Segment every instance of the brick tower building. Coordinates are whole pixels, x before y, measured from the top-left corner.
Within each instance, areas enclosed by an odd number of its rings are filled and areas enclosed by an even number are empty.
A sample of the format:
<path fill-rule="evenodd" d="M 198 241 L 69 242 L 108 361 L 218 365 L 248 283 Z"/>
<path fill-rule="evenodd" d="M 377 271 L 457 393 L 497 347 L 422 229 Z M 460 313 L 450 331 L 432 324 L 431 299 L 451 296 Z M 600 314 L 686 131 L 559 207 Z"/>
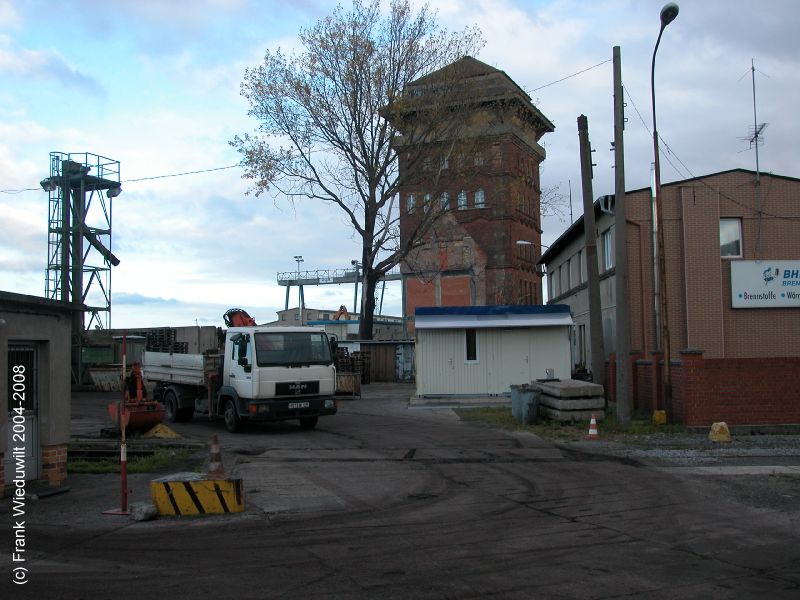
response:
<path fill-rule="evenodd" d="M 414 309 L 420 306 L 452 306 L 542 303 L 541 277 L 535 268 L 541 255 L 540 164 L 545 159 L 545 150 L 538 142 L 544 134 L 554 130 L 553 124 L 533 105 L 529 96 L 503 72 L 468 56 L 407 85 L 404 96 L 411 99 L 400 109 L 395 108 L 390 118 L 402 134 L 396 137 L 395 146 L 399 154 L 401 244 L 409 246 L 414 238 L 419 240 L 401 267 L 405 282 L 404 312 L 413 331 Z"/>

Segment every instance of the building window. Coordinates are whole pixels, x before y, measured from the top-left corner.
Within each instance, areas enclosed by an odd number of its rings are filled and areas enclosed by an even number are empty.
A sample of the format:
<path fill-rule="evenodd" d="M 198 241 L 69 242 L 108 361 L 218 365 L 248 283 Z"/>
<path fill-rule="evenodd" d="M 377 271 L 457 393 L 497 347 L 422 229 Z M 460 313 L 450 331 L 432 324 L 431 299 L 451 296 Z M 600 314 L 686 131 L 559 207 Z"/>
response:
<path fill-rule="evenodd" d="M 300 320 L 300 315 L 299 313 L 295 313 L 294 316 L 294 320 Z"/>
<path fill-rule="evenodd" d="M 475 192 L 475 208 L 481 208 L 485 207 L 485 199 L 484 192 L 481 188 Z"/>
<path fill-rule="evenodd" d="M 286 316 L 287 315 L 283 314 L 281 316 L 281 321 L 285 321 L 286 320 Z"/>
<path fill-rule="evenodd" d="M 441 158 L 440 164 L 441 166 L 441 170 L 445 170 L 449 169 L 449 159 L 446 155 Z"/>
<path fill-rule="evenodd" d="M 409 194 L 407 197 L 407 206 L 406 206 L 408 214 L 414 213 L 416 203 L 414 194 Z"/>
<path fill-rule="evenodd" d="M 441 210 L 446 211 L 450 209 L 450 197 L 448 192 L 442 192 L 440 199 Z"/>
<path fill-rule="evenodd" d="M 603 250 L 603 270 L 606 271 L 614 267 L 615 262 L 614 257 L 614 226 L 602 233 L 601 237 Z"/>
<path fill-rule="evenodd" d="M 465 340 L 466 362 L 477 362 L 477 340 L 476 329 L 465 329 Z"/>
<path fill-rule="evenodd" d="M 463 210 L 467 208 L 467 193 L 463 190 L 458 193 L 457 201 L 458 209 Z"/>
<path fill-rule="evenodd" d="M 562 291 L 561 286 L 562 268 L 563 267 L 559 266 L 556 272 L 555 276 L 553 280 L 553 294 L 555 298 L 560 295 Z"/>
<path fill-rule="evenodd" d="M 742 241 L 741 220 L 737 218 L 722 218 L 720 221 L 720 247 L 721 257 L 728 258 L 742 258 Z"/>
<path fill-rule="evenodd" d="M 424 203 L 423 208 L 424 212 L 428 212 L 430 208 L 431 199 L 431 195 L 430 193 L 426 193 L 424 197 Z"/>
<path fill-rule="evenodd" d="M 477 166 L 481 166 L 484 164 L 484 160 L 482 152 L 481 153 L 480 151 L 475 153 L 474 158 L 474 165 Z"/>
<path fill-rule="evenodd" d="M 561 285 L 562 294 L 571 289 L 570 282 L 570 262 L 568 259 L 563 266 L 563 271 L 560 267 L 560 272 L 562 277 L 563 277 Z"/>

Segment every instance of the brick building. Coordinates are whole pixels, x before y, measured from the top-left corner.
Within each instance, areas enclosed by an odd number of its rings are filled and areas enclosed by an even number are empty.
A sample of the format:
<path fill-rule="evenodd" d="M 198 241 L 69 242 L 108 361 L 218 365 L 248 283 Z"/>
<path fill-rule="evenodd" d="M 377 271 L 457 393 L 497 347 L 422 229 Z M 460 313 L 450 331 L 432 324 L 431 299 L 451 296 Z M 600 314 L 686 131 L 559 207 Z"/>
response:
<path fill-rule="evenodd" d="M 465 57 L 408 85 L 405 94 L 412 102 L 389 116 L 402 134 L 395 139 L 399 157 L 401 217 L 400 232 L 403 246 L 419 235 L 425 243 L 411 252 L 400 268 L 404 276 L 404 316 L 411 320 L 418 306 L 455 306 L 542 303 L 541 277 L 536 272 L 541 240 L 539 167 L 546 154 L 539 141 L 545 133 L 553 131 L 554 125 L 532 104 L 530 97 L 503 72 L 470 57 Z M 531 242 L 526 246 L 517 246 L 516 240 Z M 438 113 L 442 115 L 436 125 L 430 126 Z"/>
<path fill-rule="evenodd" d="M 705 425 L 714 420 L 725 420 L 732 424 L 800 423 L 800 391 L 796 385 L 787 385 L 786 373 L 800 368 L 800 206 L 800 179 L 736 169 L 662 185 L 669 330 L 673 373 L 674 416 L 690 425 Z M 659 331 L 655 307 L 651 189 L 626 192 L 626 201 L 634 407 L 645 413 L 660 405 Z M 573 365 L 577 368 L 591 365 L 589 310 L 583 218 L 575 222 L 545 253 L 541 260 L 547 270 L 548 302 L 571 305 L 576 327 L 573 337 Z M 611 398 L 614 394 L 615 343 L 614 230 L 613 202 L 595 202 L 604 346 L 610 363 L 606 380 Z"/>

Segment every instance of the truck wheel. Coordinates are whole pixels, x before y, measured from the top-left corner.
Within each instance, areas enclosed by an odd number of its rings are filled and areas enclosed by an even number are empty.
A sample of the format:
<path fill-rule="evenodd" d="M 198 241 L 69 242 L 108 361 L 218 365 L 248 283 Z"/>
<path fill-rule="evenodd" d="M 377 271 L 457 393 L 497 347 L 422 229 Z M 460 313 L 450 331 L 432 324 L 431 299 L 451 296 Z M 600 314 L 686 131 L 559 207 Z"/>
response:
<path fill-rule="evenodd" d="M 165 407 L 165 417 L 168 423 L 174 423 L 179 421 L 179 414 L 177 404 L 177 398 L 172 390 L 165 390 L 163 397 L 163 403 Z"/>
<path fill-rule="evenodd" d="M 300 419 L 300 424 L 302 428 L 308 430 L 312 429 L 316 426 L 318 421 L 318 417 L 309 417 Z"/>
<path fill-rule="evenodd" d="M 242 429 L 242 422 L 239 416 L 233 399 L 229 399 L 226 404 L 224 414 L 224 419 L 226 428 L 229 432 L 234 433 L 240 432 Z"/>

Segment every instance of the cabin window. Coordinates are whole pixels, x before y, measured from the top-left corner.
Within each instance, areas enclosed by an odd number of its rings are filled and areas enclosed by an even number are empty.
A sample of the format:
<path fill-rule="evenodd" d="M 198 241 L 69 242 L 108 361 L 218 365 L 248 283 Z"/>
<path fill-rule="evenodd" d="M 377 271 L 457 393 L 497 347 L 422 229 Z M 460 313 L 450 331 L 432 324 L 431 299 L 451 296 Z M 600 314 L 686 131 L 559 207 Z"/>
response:
<path fill-rule="evenodd" d="M 477 362 L 477 340 L 476 329 L 465 329 L 465 339 L 466 361 L 469 362 Z"/>

